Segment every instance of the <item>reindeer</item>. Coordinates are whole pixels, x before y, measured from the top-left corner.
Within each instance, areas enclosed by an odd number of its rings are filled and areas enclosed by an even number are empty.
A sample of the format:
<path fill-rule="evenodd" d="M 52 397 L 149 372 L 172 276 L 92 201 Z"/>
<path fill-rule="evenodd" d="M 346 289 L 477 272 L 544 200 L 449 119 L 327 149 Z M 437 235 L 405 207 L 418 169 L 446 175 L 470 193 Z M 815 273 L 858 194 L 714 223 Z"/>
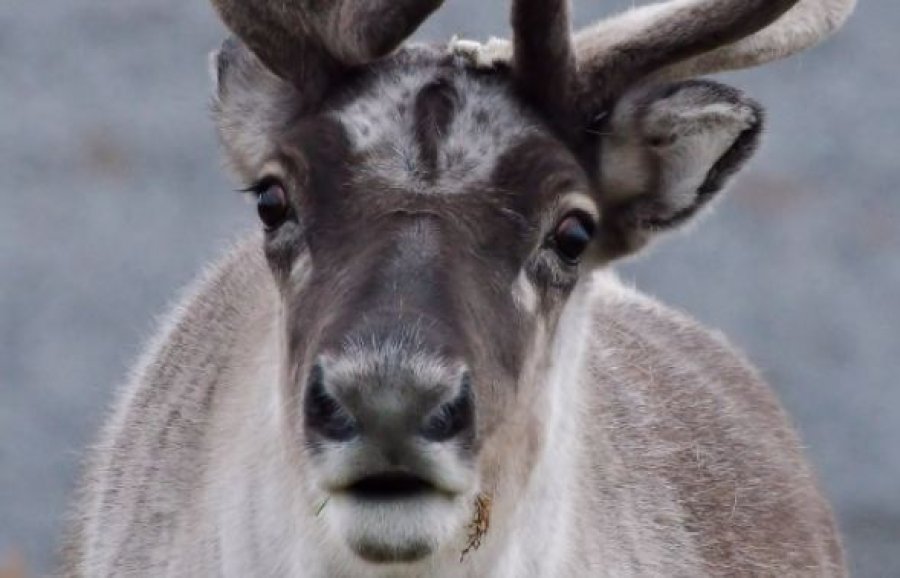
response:
<path fill-rule="evenodd" d="M 566 0 L 514 0 L 511 42 L 400 45 L 441 4 L 441 0 L 213 0 L 233 35 L 213 57 L 216 123 L 228 162 L 256 201 L 263 231 L 240 242 L 191 289 L 160 331 L 123 391 L 91 457 L 67 551 L 65 576 L 406 577 L 844 576 L 845 572 L 836 526 L 787 419 L 768 387 L 725 339 L 619 282 L 608 266 L 699 214 L 751 155 L 759 140 L 764 110 L 738 90 L 696 76 L 763 63 L 801 51 L 841 26 L 854 0 L 683 0 L 636 8 L 573 35 Z"/>

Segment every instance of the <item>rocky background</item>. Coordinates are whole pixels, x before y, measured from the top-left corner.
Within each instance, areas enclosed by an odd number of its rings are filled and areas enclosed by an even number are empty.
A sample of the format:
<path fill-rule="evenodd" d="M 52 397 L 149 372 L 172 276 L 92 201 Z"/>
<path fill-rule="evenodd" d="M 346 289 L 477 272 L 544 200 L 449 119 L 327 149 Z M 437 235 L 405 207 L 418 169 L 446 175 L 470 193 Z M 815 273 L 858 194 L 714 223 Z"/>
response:
<path fill-rule="evenodd" d="M 172 297 L 229 240 L 256 225 L 252 208 L 241 202 L 220 168 L 208 107 L 207 54 L 225 34 L 204 0 L 13 0 L 0 3 L 0 556 L 20 557 L 33 575 L 48 571 L 80 459 L 123 375 Z M 856 577 L 900 577 L 900 388 L 896 387 L 900 363 L 900 99 L 900 2 L 863 0 L 854 19 L 835 40 L 814 51 L 758 71 L 730 75 L 727 80 L 748 90 L 769 108 L 769 132 L 763 150 L 715 213 L 687 235 L 677 235 L 622 271 L 641 288 L 725 331 L 765 373 L 794 417 L 838 514 Z M 442 41 L 455 32 L 475 38 L 506 34 L 506 3 L 480 0 L 447 0 L 445 9 L 418 36 Z M 623 1 L 578 0 L 576 9 L 581 24 L 631 3 Z"/>

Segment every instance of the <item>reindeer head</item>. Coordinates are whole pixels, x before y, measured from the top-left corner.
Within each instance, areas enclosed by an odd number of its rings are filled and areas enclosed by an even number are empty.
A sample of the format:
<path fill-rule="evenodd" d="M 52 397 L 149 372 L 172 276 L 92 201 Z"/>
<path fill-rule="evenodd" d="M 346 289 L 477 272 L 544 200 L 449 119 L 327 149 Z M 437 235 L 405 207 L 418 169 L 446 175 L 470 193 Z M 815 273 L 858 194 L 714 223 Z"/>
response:
<path fill-rule="evenodd" d="M 460 546 L 477 493 L 494 489 L 504 477 L 523 487 L 547 444 L 546 432 L 554 398 L 567 395 L 565 380 L 551 380 L 549 374 L 577 353 L 577 340 L 563 340 L 562 314 L 577 319 L 581 282 L 595 269 L 638 249 L 656 234 L 681 225 L 706 205 L 750 156 L 760 135 L 762 109 L 735 89 L 709 81 L 679 80 L 714 71 L 753 65 L 800 50 L 841 24 L 853 0 L 680 0 L 631 11 L 572 36 L 566 0 L 514 0 L 512 42 L 483 46 L 462 42 L 440 47 L 398 46 L 439 4 L 441 0 L 213 1 L 235 34 L 214 57 L 217 123 L 229 162 L 256 198 L 265 233 L 265 252 L 281 294 L 283 331 L 281 402 L 286 432 L 303 464 L 301 493 L 329 501 L 322 521 L 329 535 L 372 563 L 414 562 Z"/>

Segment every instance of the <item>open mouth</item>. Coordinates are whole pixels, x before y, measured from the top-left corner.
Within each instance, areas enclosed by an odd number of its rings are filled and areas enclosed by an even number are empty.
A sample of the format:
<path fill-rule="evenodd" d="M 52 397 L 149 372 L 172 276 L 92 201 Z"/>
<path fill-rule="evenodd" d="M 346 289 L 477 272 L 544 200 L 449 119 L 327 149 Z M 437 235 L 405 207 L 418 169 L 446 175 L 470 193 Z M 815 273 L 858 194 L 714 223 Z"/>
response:
<path fill-rule="evenodd" d="M 357 499 L 367 501 L 387 501 L 408 499 L 422 496 L 426 494 L 434 493 L 437 489 L 430 481 L 418 476 L 403 472 L 387 472 L 361 478 L 346 488 L 347 493 Z"/>

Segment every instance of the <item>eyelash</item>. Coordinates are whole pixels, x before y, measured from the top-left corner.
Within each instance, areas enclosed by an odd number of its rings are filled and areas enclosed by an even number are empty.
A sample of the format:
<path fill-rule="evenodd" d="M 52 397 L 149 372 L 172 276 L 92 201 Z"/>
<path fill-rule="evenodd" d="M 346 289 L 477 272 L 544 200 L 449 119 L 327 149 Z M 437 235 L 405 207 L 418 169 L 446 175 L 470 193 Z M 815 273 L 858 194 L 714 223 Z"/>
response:
<path fill-rule="evenodd" d="M 270 187 L 276 184 L 280 184 L 280 182 L 277 178 L 270 176 L 266 176 L 237 191 L 240 193 L 250 195 L 257 197 L 261 195 Z"/>

